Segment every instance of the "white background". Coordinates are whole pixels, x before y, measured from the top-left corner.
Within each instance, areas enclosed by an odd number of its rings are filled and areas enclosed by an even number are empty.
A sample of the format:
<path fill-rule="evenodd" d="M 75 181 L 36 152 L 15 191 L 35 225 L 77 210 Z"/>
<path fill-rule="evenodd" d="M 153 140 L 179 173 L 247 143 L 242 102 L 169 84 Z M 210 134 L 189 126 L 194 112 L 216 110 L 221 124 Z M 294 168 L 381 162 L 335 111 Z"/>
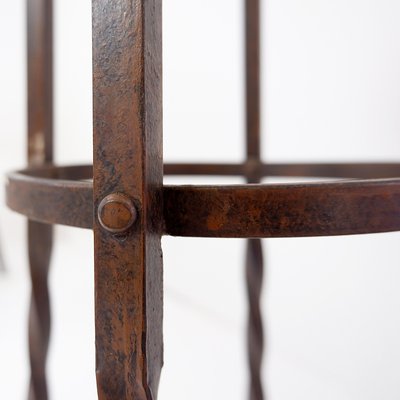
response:
<path fill-rule="evenodd" d="M 272 161 L 397 161 L 400 155 L 400 2 L 393 0 L 270 0 L 263 4 L 263 156 Z M 351 237 L 265 240 L 267 266 L 263 298 L 267 349 L 263 377 L 270 400 L 400 399 L 400 235 L 394 233 Z M 245 304 L 243 260 L 243 240 L 163 239 L 165 282 L 165 362 L 160 389 L 159 400 L 246 399 Z M 164 0 L 164 153 L 166 161 L 240 161 L 243 157 L 243 101 L 242 2 L 238 0 Z M 50 391 L 53 399 L 95 399 L 94 358 L 92 233 L 58 226 L 50 280 L 53 303 L 53 329 L 49 357 Z M 56 1 L 56 158 L 59 163 L 91 163 L 91 21 L 89 0 Z M 28 380 L 26 326 L 29 289 L 23 218 L 0 207 L 1 243 L 8 271 L 0 277 L 0 399 L 25 399 Z M 0 171 L 22 167 L 25 161 L 25 46 L 24 1 L 2 1 L 0 15 Z M 166 182 L 241 183 L 239 179 L 184 178 Z"/>

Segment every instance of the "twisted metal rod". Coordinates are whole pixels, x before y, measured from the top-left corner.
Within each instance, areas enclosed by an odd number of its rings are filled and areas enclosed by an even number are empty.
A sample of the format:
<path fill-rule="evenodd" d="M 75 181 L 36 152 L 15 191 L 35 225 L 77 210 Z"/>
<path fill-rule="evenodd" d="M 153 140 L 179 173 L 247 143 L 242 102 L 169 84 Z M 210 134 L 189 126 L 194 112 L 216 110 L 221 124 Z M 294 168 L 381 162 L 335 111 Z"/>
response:
<path fill-rule="evenodd" d="M 27 154 L 29 167 L 44 165 L 53 162 L 53 0 L 26 0 L 27 8 L 27 72 L 28 94 L 28 129 Z M 29 343 L 31 375 L 28 400 L 48 400 L 48 395 L 45 372 L 50 330 L 50 310 L 48 284 L 48 275 L 52 246 L 52 226 L 28 220 L 28 244 L 30 275 L 32 288 L 29 315 Z"/>
<path fill-rule="evenodd" d="M 28 221 L 28 237 L 29 259 L 31 283 L 31 295 L 29 315 L 29 342 L 31 374 L 28 400 L 48 400 L 48 392 L 46 378 L 46 362 L 49 342 L 50 328 L 50 308 L 48 282 L 48 276 L 52 246 L 52 226 L 43 224 L 36 222 Z"/>
<path fill-rule="evenodd" d="M 245 70 L 246 116 L 246 161 L 247 169 L 245 173 L 248 183 L 260 183 L 262 169 L 260 138 L 261 134 L 260 125 L 260 20 L 260 0 L 244 0 L 245 8 L 245 52 L 246 66 Z M 247 338 L 248 344 L 248 359 L 250 374 L 250 381 L 249 400 L 264 400 L 261 376 L 261 371 L 264 343 L 262 319 L 260 307 L 260 300 L 263 276 L 263 265 L 262 244 L 260 239 L 251 239 L 247 241 L 246 258 L 246 281 L 249 310 Z"/>
<path fill-rule="evenodd" d="M 263 263 L 262 244 L 260 239 L 251 239 L 247 241 L 246 258 L 246 273 L 247 293 L 249 306 L 248 327 L 247 335 L 248 345 L 248 360 L 250 372 L 250 400 L 260 400 L 264 399 L 261 375 L 261 371 L 264 343 L 264 336 L 261 311 L 260 306 L 260 301 L 263 277 Z"/>

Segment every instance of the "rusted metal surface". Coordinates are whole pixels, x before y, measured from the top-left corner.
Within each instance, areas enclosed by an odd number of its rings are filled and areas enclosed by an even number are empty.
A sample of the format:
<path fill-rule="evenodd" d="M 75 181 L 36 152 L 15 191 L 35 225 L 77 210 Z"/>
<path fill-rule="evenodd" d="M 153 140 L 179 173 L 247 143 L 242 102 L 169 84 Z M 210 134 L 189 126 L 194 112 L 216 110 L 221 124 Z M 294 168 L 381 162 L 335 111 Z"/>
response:
<path fill-rule="evenodd" d="M 165 204 L 163 217 L 165 224 L 164 234 L 178 236 L 239 237 L 263 237 L 314 236 L 369 233 L 399 230 L 398 218 L 400 206 L 395 200 L 400 188 L 400 179 L 385 179 L 365 180 L 354 179 L 327 183 L 285 184 L 218 186 L 164 186 L 162 195 Z M 7 203 L 12 209 L 38 221 L 55 224 L 61 224 L 89 228 L 93 227 L 92 183 L 88 180 L 92 172 L 92 166 L 68 167 L 50 167 L 40 168 L 9 174 L 6 189 Z M 393 177 L 400 169 L 400 165 L 377 164 L 377 174 L 381 179 L 384 172 Z M 374 165 L 366 165 L 366 172 L 355 164 L 351 167 L 361 175 L 366 175 Z M 343 170 L 339 164 L 331 170 Z"/>
<path fill-rule="evenodd" d="M 193 163 L 170 163 L 164 164 L 164 175 L 185 175 L 190 176 L 194 175 L 207 176 L 246 176 L 253 173 L 255 168 L 259 177 L 285 177 L 328 178 L 347 178 L 380 179 L 395 178 L 400 177 L 400 163 L 262 163 L 261 161 L 257 167 L 258 162 L 245 162 L 238 164 L 227 164 L 217 163 L 213 164 Z M 32 167 L 18 172 L 20 174 L 41 178 L 68 180 L 91 180 L 93 177 L 93 167 L 89 165 L 63 166 L 54 166 L 50 164 Z"/>
<path fill-rule="evenodd" d="M 246 96 L 246 150 L 245 175 L 249 184 L 259 183 L 262 176 L 261 172 L 261 150 L 260 139 L 261 135 L 260 126 L 261 122 L 260 111 L 260 7 L 259 0 L 245 0 L 245 38 L 246 72 L 245 86 Z M 249 400 L 263 400 L 264 398 L 261 370 L 264 346 L 264 336 L 260 300 L 264 269 L 262 244 L 260 239 L 248 239 L 246 247 L 246 260 L 245 264 L 248 311 L 247 336 L 247 344 L 249 372 Z"/>
<path fill-rule="evenodd" d="M 163 362 L 163 349 L 162 328 L 163 306 L 161 234 L 162 230 L 162 183 L 163 175 L 162 152 L 162 85 L 161 0 L 93 0 L 94 173 L 95 304 L 96 344 L 96 368 L 98 395 L 101 400 L 129 399 L 144 400 L 156 399 L 160 374 Z M 137 217 L 132 227 L 122 234 L 113 234 L 102 226 L 98 219 L 98 208 L 103 199 L 114 193 L 124 194 L 137 208 Z"/>
<path fill-rule="evenodd" d="M 249 157 L 249 161 L 238 164 L 226 164 L 216 163 L 212 164 L 192 163 L 168 163 L 164 165 L 164 175 L 173 175 L 230 176 L 242 176 L 277 177 L 299 177 L 332 178 L 349 178 L 378 179 L 393 178 L 400 177 L 400 163 L 264 163 Z"/>
<path fill-rule="evenodd" d="M 164 188 L 164 215 L 167 233 L 174 236 L 218 237 L 249 237 L 253 238 L 272 237 L 298 237 L 344 235 L 395 231 L 400 229 L 400 180 L 354 180 L 330 183 L 279 185 L 256 185 L 219 187 L 207 186 L 200 187 L 180 186 Z"/>
<path fill-rule="evenodd" d="M 246 158 L 242 163 L 214 164 L 177 163 L 162 165 L 162 63 L 161 0 L 93 0 L 94 166 L 57 167 L 53 165 L 53 129 L 52 0 L 28 0 L 28 169 L 8 175 L 6 190 L 7 205 L 29 218 L 28 229 L 29 259 L 32 290 L 29 318 L 29 334 L 31 373 L 29 400 L 46 400 L 48 396 L 46 380 L 46 360 L 50 331 L 50 307 L 47 281 L 52 247 L 52 223 L 93 229 L 95 240 L 96 371 L 99 400 L 127 399 L 148 400 L 156 399 L 163 360 L 162 326 L 163 308 L 162 257 L 160 240 L 162 235 L 205 237 L 249 238 L 246 251 L 246 283 L 249 309 L 248 332 L 248 353 L 250 372 L 249 400 L 263 400 L 264 396 L 260 374 L 264 343 L 260 299 L 264 270 L 261 238 L 346 235 L 400 230 L 400 163 L 350 163 L 346 164 L 318 163 L 263 163 L 260 151 L 260 0 L 245 0 L 246 69 Z M 203 175 L 242 176 L 249 185 L 225 186 L 162 186 L 163 172 L 167 175 Z M 351 180 L 319 183 L 259 185 L 263 177 L 358 178 Z"/>
<path fill-rule="evenodd" d="M 27 0 L 28 26 L 27 32 L 28 54 L 27 60 L 28 72 L 28 162 L 30 167 L 52 162 L 53 158 L 53 102 L 52 21 L 52 0 Z M 47 282 L 52 245 L 52 226 L 28 220 L 28 239 L 30 274 L 32 288 L 29 315 L 29 342 L 31 375 L 29 393 L 29 400 L 48 400 L 46 377 L 46 361 L 50 330 L 50 306 Z"/>
<path fill-rule="evenodd" d="M 99 205 L 98 210 L 98 220 L 102 227 L 111 233 L 117 233 L 121 234 L 124 233 L 133 225 L 137 218 L 137 211 L 132 201 L 125 195 L 118 193 L 113 193 L 104 198 Z"/>
<path fill-rule="evenodd" d="M 31 179 L 32 182 L 40 182 L 43 180 L 50 180 L 63 181 L 70 184 L 74 184 L 77 181 L 92 181 L 93 175 L 93 169 L 92 165 L 57 166 L 50 164 L 45 164 L 45 165 L 29 167 L 29 168 L 15 172 L 12 172 L 6 175 L 10 179 L 18 179 L 23 180 L 25 176 L 39 179 Z M 57 182 L 51 182 L 54 184 Z"/>
<path fill-rule="evenodd" d="M 30 220 L 50 224 L 57 224 L 92 229 L 93 225 L 93 188 L 91 182 L 44 178 L 38 178 L 19 173 L 8 174 L 8 182 L 6 186 L 6 201 L 8 206 L 13 210 L 27 216 Z M 70 172 L 75 173 L 75 168 Z"/>

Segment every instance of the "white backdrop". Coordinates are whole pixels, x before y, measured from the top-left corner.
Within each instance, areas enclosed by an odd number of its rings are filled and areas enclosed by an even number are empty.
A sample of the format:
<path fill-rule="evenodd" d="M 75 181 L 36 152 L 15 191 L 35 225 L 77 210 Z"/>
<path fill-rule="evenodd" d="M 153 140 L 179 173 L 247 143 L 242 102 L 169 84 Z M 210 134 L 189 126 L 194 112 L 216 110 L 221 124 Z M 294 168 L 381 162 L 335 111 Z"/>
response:
<path fill-rule="evenodd" d="M 263 4 L 263 154 L 266 159 L 276 161 L 395 161 L 400 159 L 400 2 L 393 0 L 270 0 Z M 400 399 L 400 274 L 399 233 L 350 237 L 267 240 L 265 244 L 267 266 L 263 302 L 267 348 L 263 374 L 270 400 L 350 400 Z M 163 239 L 165 267 L 165 364 L 160 389 L 159 400 L 246 399 L 245 304 L 244 297 L 243 240 Z M 240 161 L 243 157 L 243 123 L 242 0 L 170 0 L 164 2 L 164 150 L 166 161 Z M 95 399 L 94 363 L 92 234 L 88 231 L 58 227 L 50 281 L 53 300 L 53 331 L 49 359 L 50 388 L 53 399 Z M 91 162 L 91 39 L 90 0 L 56 1 L 56 159 L 61 163 Z M 29 288 L 24 240 L 24 219 L 0 206 L 0 236 L 8 272 L 0 277 L 0 399 L 24 399 L 28 382 L 26 320 Z M 1 172 L 24 165 L 25 125 L 25 54 L 24 1 L 2 1 L 0 17 L 0 70 Z M 184 178 L 167 182 L 240 183 L 239 179 Z"/>

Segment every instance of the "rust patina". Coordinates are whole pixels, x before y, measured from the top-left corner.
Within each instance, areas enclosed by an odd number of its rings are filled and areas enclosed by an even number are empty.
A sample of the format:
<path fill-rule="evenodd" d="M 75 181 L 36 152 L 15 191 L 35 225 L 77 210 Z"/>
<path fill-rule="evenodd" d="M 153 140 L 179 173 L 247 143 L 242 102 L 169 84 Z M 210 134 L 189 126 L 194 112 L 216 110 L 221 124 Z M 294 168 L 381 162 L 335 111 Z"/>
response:
<path fill-rule="evenodd" d="M 163 165 L 162 138 L 162 0 L 93 0 L 93 111 L 94 131 L 93 166 L 55 166 L 53 158 L 52 0 L 28 0 L 28 165 L 26 169 L 8 174 L 6 196 L 8 207 L 27 216 L 30 273 L 32 288 L 29 316 L 29 335 L 31 376 L 29 390 L 29 400 L 47 400 L 46 361 L 50 330 L 50 303 L 47 283 L 52 246 L 52 224 L 61 224 L 94 230 L 96 361 L 98 398 L 102 400 L 156 400 L 163 361 L 163 270 L 161 244 L 161 235 L 247 239 L 244 274 L 248 306 L 247 338 L 249 373 L 249 400 L 264 400 L 261 373 L 264 339 L 260 300 L 264 270 L 261 238 L 345 235 L 396 231 L 400 230 L 400 163 L 267 163 L 262 160 L 260 148 L 260 0 L 245 0 L 245 59 L 246 150 L 243 163 L 213 163 L 209 164 L 177 163 Z M 241 176 L 248 184 L 232 186 L 163 185 L 163 175 L 202 175 Z M 330 178 L 323 182 L 287 184 L 261 184 L 265 177 L 301 177 Z"/>

